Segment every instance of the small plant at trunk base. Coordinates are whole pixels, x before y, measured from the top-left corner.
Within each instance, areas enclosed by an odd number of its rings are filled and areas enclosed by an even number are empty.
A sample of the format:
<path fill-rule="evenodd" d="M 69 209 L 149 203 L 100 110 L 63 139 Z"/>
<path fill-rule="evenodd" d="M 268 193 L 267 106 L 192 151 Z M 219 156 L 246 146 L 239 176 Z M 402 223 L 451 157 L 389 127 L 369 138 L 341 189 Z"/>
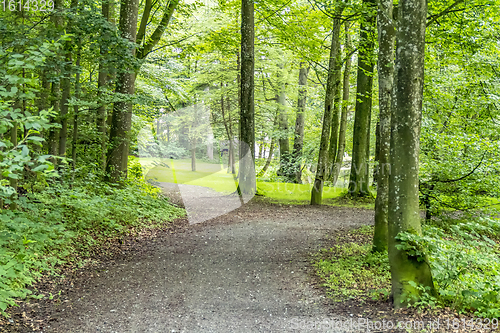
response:
<path fill-rule="evenodd" d="M 477 218 L 472 221 L 449 222 L 444 226 L 423 225 L 423 236 L 412 232 L 400 233 L 398 237 L 401 249 L 420 260 L 427 258 L 432 271 L 434 284 L 438 293 L 437 297 L 432 295 L 429 289 L 409 280 L 410 285 L 421 293 L 419 300 L 404 298 L 411 306 L 421 310 L 428 309 L 450 308 L 462 314 L 471 314 L 478 317 L 495 318 L 500 317 L 500 221 L 492 218 Z M 318 275 L 331 296 L 339 301 L 347 296 L 352 298 L 367 299 L 369 295 L 378 296 L 373 299 L 386 299 L 390 291 L 390 276 L 387 258 L 387 253 L 377 254 L 370 254 L 370 235 L 365 232 L 367 228 L 374 229 L 366 226 L 353 231 L 337 241 L 343 245 L 335 245 L 329 249 L 323 249 L 320 253 L 320 259 L 315 262 Z M 379 285 L 383 288 L 378 290 L 372 285 Z M 372 283 L 367 283 L 367 279 L 373 279 Z"/>

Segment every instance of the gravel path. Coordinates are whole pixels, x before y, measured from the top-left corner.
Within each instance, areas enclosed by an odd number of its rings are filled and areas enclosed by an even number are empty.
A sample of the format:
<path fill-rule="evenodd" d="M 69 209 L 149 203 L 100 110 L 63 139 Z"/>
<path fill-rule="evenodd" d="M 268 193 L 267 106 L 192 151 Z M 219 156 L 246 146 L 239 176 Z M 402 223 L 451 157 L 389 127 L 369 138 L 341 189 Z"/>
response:
<path fill-rule="evenodd" d="M 311 284 L 309 255 L 320 248 L 328 232 L 340 228 L 348 228 L 372 223 L 373 215 L 371 211 L 351 208 L 271 205 L 257 197 L 241 208 L 202 224 L 186 225 L 182 232 L 161 236 L 142 245 L 140 252 L 133 251 L 96 271 L 92 278 L 87 277 L 74 281 L 75 288 L 67 296 L 66 300 L 53 311 L 52 320 L 43 332 L 229 332 L 341 332 L 341 330 L 309 329 L 299 327 L 304 319 L 309 323 L 324 321 L 347 320 L 330 313 L 327 301 Z"/>

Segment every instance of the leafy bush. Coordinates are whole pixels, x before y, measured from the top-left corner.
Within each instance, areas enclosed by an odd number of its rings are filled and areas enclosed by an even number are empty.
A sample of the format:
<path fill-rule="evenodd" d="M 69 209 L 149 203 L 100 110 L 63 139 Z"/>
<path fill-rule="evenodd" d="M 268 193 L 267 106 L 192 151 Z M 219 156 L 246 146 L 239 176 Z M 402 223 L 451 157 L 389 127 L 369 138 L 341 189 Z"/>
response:
<path fill-rule="evenodd" d="M 428 225 L 424 226 L 422 236 L 406 233 L 398 236 L 402 243 L 401 248 L 421 253 L 419 249 L 424 249 L 424 253 L 428 258 L 432 271 L 435 284 L 439 292 L 441 305 L 451 307 L 462 313 L 472 312 L 477 316 L 495 318 L 500 316 L 500 250 L 498 242 L 500 235 L 500 224 L 498 220 L 487 218 L 482 218 L 475 221 L 463 222 L 448 226 L 444 229 Z"/>
<path fill-rule="evenodd" d="M 183 210 L 170 205 L 158 189 L 144 182 L 136 180 L 129 183 L 123 188 L 116 188 L 93 179 L 85 179 L 71 188 L 60 185 L 53 185 L 41 193 L 31 194 L 19 201 L 19 211 L 3 211 L 0 218 L 0 310 L 3 314 L 8 305 L 15 305 L 14 298 L 24 298 L 32 293 L 26 287 L 31 285 L 44 274 L 57 274 L 59 265 L 72 261 L 77 256 L 72 256 L 115 236 L 125 233 L 136 227 L 148 227 L 167 222 L 183 214 Z"/>
<path fill-rule="evenodd" d="M 413 305 L 417 307 L 449 307 L 461 313 L 471 313 L 479 317 L 496 318 L 500 316 L 500 223 L 497 219 L 487 218 L 478 218 L 477 220 L 457 223 L 439 227 L 428 225 L 423 225 L 423 237 L 413 233 L 402 233 L 398 235 L 400 249 L 406 250 L 409 255 L 429 259 L 435 286 L 440 296 L 436 298 L 422 289 L 423 297 Z M 348 242 L 320 251 L 321 259 L 315 262 L 317 273 L 331 296 L 335 299 L 342 297 L 354 297 L 360 300 L 366 299 L 370 296 L 374 298 L 386 297 L 390 291 L 390 272 L 387 254 L 374 254 L 370 252 L 373 227 L 365 227 L 349 232 Z M 358 234 L 358 239 L 353 239 Z"/>

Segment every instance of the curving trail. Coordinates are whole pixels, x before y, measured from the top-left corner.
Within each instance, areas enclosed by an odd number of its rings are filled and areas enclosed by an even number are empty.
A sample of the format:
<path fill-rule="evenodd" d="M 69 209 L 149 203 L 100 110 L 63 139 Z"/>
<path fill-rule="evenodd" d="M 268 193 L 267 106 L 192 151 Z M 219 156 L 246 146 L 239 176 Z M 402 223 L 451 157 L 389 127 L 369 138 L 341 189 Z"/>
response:
<path fill-rule="evenodd" d="M 318 321 L 343 319 L 329 312 L 327 301 L 311 284 L 309 254 L 319 249 L 329 231 L 340 228 L 348 228 L 372 223 L 373 215 L 371 211 L 350 208 L 270 205 L 255 197 L 251 202 L 236 210 L 205 223 L 185 226 L 184 231 L 161 236 L 153 241 L 142 240 L 141 251 L 133 251 L 101 268 L 92 278 L 82 278 L 75 280 L 73 290 L 66 295 L 67 300 L 53 311 L 49 325 L 43 332 L 202 332 L 232 333 L 243 332 L 340 332 L 340 330 L 321 330 L 298 328 L 298 320 Z"/>

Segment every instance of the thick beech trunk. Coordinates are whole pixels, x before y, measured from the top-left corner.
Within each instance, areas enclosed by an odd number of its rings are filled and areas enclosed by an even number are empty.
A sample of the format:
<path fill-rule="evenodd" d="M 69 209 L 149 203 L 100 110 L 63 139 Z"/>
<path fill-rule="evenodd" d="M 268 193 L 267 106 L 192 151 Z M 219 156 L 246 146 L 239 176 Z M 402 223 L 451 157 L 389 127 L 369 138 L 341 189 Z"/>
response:
<path fill-rule="evenodd" d="M 378 150 L 377 157 L 378 161 L 377 174 L 377 195 L 375 203 L 375 229 L 373 241 L 373 252 L 382 252 L 387 250 L 388 234 L 388 211 L 389 179 L 390 135 L 394 71 L 394 52 L 395 30 L 393 19 L 393 0 L 380 0 L 378 7 L 378 37 L 379 41 L 378 64 L 379 98 L 379 104 L 378 143 Z"/>
<path fill-rule="evenodd" d="M 389 199 L 388 228 L 389 242 L 388 246 L 392 280 L 392 293 L 395 307 L 399 308 L 407 305 L 420 298 L 422 291 L 414 287 L 410 282 L 413 281 L 422 288 L 429 288 L 428 292 L 436 295 L 428 259 L 424 256 L 409 255 L 406 250 L 397 248 L 400 243 L 396 238 L 400 232 L 408 232 L 421 235 L 418 180 L 419 160 L 419 150 L 424 72 L 426 13 L 426 0 L 401 0 L 399 5 L 396 53 L 395 82 L 395 106 L 393 110 L 391 123 L 390 160 L 391 171 L 389 179 Z"/>
<path fill-rule="evenodd" d="M 122 177 L 126 177 L 129 145 L 129 133 L 131 128 L 132 108 L 131 102 L 125 101 L 119 101 L 114 104 L 110 134 L 110 144 L 108 148 L 108 162 L 106 168 L 106 180 L 113 182 L 118 182 Z M 130 42 L 135 43 L 136 39 L 138 11 L 138 0 L 123 0 L 120 9 L 120 17 L 119 28 L 123 37 L 129 40 Z M 123 70 L 118 73 L 116 83 L 116 92 L 127 95 L 134 95 L 136 73 L 134 68 L 129 68 Z M 130 48 L 131 56 L 135 56 L 135 48 Z"/>
<path fill-rule="evenodd" d="M 241 44 L 241 87 L 240 122 L 240 145 L 239 159 L 240 163 L 239 172 L 239 193 L 245 193 L 252 194 L 256 192 L 255 173 L 255 145 L 254 122 L 254 2 L 250 0 L 242 0 Z"/>

